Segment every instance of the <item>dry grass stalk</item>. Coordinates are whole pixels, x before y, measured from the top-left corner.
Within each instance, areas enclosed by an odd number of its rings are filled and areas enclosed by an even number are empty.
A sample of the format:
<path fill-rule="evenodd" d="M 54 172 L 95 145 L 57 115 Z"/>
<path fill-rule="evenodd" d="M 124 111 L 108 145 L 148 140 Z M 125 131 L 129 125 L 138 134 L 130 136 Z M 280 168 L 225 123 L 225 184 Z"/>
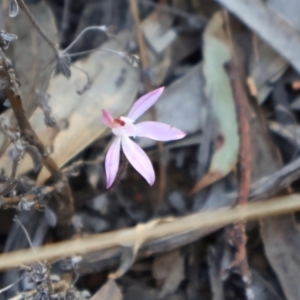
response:
<path fill-rule="evenodd" d="M 143 233 L 145 240 L 155 239 L 171 235 L 208 228 L 213 228 L 244 220 L 253 220 L 276 215 L 288 213 L 300 210 L 300 194 L 294 194 L 276 198 L 271 201 L 252 203 L 243 206 L 239 206 L 232 208 L 226 208 L 214 211 L 201 212 L 178 218 L 161 219 L 156 226 L 152 227 L 145 226 L 146 230 Z M 91 252 L 96 250 L 107 249 L 117 245 L 134 246 L 136 240 L 141 233 L 136 231 L 136 227 L 112 232 L 95 235 L 85 238 L 57 243 L 45 246 L 34 250 L 28 249 L 0 255 L 0 270 L 11 268 L 19 265 L 33 262 L 39 260 L 60 258 L 75 255 Z"/>

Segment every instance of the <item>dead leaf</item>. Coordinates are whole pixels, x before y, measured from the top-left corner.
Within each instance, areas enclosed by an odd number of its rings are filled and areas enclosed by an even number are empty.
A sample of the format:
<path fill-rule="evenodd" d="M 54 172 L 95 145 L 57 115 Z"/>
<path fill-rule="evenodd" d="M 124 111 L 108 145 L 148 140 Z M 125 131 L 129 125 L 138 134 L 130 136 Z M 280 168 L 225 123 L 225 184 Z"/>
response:
<path fill-rule="evenodd" d="M 256 83 L 258 91 L 257 98 L 259 104 L 263 103 L 269 93 L 273 88 L 272 83 L 282 76 L 288 66 L 287 61 L 282 57 L 266 43 L 259 38 L 258 38 L 256 34 L 253 37 L 253 48 L 255 48 L 250 58 L 249 65 L 250 63 L 250 73 Z M 300 2 L 297 0 L 293 0 L 289 1 L 289 5 L 285 5 L 283 1 L 279 0 L 266 0 L 265 4 L 287 21 L 299 30 L 300 28 L 299 16 L 300 12 Z M 264 30 L 264 28 L 260 28 L 260 32 Z"/>
<path fill-rule="evenodd" d="M 212 109 L 219 126 L 216 136 L 216 142 L 215 144 L 219 144 L 216 148 L 211 161 L 208 173 L 196 184 L 192 191 L 194 193 L 207 186 L 215 182 L 228 174 L 236 164 L 238 156 L 239 142 L 238 128 L 235 104 L 231 84 L 228 76 L 223 65 L 230 60 L 230 48 L 226 39 L 223 23 L 222 13 L 216 13 L 206 28 L 204 35 L 204 62 L 203 71 L 206 81 L 205 92 L 206 96 L 211 102 Z M 217 143 L 218 141 L 222 141 L 221 143 Z"/>
<path fill-rule="evenodd" d="M 269 125 L 269 129 L 274 133 L 278 135 L 284 139 L 289 142 L 287 146 L 291 148 L 289 143 L 290 143 L 295 146 L 294 152 L 295 152 L 299 149 L 300 145 L 300 129 L 299 125 L 292 125 L 294 124 L 288 125 L 281 125 L 280 123 L 274 122 L 270 122 Z"/>
<path fill-rule="evenodd" d="M 25 13 L 19 13 L 14 19 L 8 17 L 4 19 L 6 31 L 16 34 L 18 37 L 17 43 L 12 43 L 10 47 L 12 57 L 15 62 L 14 68 L 18 77 L 21 81 L 21 85 L 20 87 L 24 101 L 23 103 L 27 116 L 31 116 L 38 104 L 38 95 L 36 92 L 36 88 L 43 92 L 47 89 L 51 76 L 55 66 L 55 56 L 53 51 L 36 30 L 28 18 Z M 42 1 L 35 4 L 28 4 L 29 9 L 41 27 L 53 43 L 57 43 L 57 33 L 58 33 L 53 14 L 47 3 Z"/>
<path fill-rule="evenodd" d="M 175 19 L 173 15 L 156 10 L 148 16 L 141 24 L 141 29 L 149 46 L 148 49 L 149 71 L 149 78 L 151 82 L 152 86 L 160 86 L 165 79 L 173 62 L 171 58 L 172 47 L 178 36 L 176 32 L 172 26 L 174 19 Z"/>
<path fill-rule="evenodd" d="M 60 167 L 81 151 L 88 145 L 105 133 L 107 129 L 102 122 L 102 109 L 107 109 L 116 117 L 126 113 L 129 109 L 136 95 L 138 87 L 138 74 L 136 70 L 130 66 L 121 58 L 114 53 L 101 51 L 96 51 L 88 57 L 79 61 L 71 68 L 72 72 L 72 76 L 69 81 L 61 74 L 52 78 L 47 93 L 50 95 L 49 104 L 52 110 L 52 114 L 57 123 L 63 123 L 67 124 L 66 129 L 62 129 L 58 132 L 58 128 L 49 128 L 44 123 L 44 116 L 42 110 L 38 108 L 34 113 L 30 120 L 35 131 L 46 146 L 53 146 L 53 151 L 52 156 Z M 104 45 L 105 48 L 119 51 L 124 49 L 131 36 L 130 31 L 124 31 L 115 38 Z M 18 169 L 18 175 L 27 171 L 33 166 L 29 157 L 25 157 Z M 87 79 L 85 74 L 78 69 L 84 70 L 88 73 L 92 83 L 89 89 L 81 95 L 77 94 L 77 90 L 82 88 Z M 11 161 L 7 154 L 0 159 L 0 165 L 9 173 Z M 42 183 L 49 175 L 47 171 L 43 169 L 39 177 L 38 183 Z M 122 82 L 118 79 L 123 78 Z"/>
<path fill-rule="evenodd" d="M 204 122 L 203 120 L 205 115 L 203 109 L 205 110 L 205 95 L 203 94 L 204 84 L 204 79 L 202 73 L 202 64 L 198 64 L 194 67 L 183 76 L 167 87 L 155 106 L 157 111 L 157 117 L 158 121 L 169 124 L 182 130 L 188 133 L 194 133 L 200 130 L 204 127 Z M 138 144 L 143 147 L 148 147 L 156 145 L 155 141 L 148 139 L 141 139 Z M 150 114 L 145 114 L 140 120 L 150 120 L 151 118 Z"/>
<path fill-rule="evenodd" d="M 266 254 L 269 261 L 279 280 L 287 299 L 290 300 L 300 299 L 299 279 L 300 273 L 300 261 L 299 259 L 300 235 L 299 231 L 296 227 L 292 215 L 288 213 L 288 215 L 279 216 L 271 218 L 267 218 L 261 221 L 261 233 L 264 244 Z"/>
<path fill-rule="evenodd" d="M 192 190 L 190 193 L 191 195 L 212 184 L 224 177 L 224 173 L 220 171 L 216 170 L 217 171 L 211 171 L 202 177 L 201 179 Z"/>
<path fill-rule="evenodd" d="M 248 59 L 249 67 L 250 77 L 253 81 L 253 83 L 248 82 L 248 87 L 250 88 L 251 94 L 257 98 L 258 104 L 262 104 L 265 100 L 273 88 L 272 83 L 276 82 L 282 75 L 288 67 L 286 60 L 279 55 L 267 44 L 262 40 L 256 36 L 255 41 L 255 45 L 253 45 L 258 53 L 258 58 L 255 54 L 255 51 L 253 51 L 249 60 Z"/>
<path fill-rule="evenodd" d="M 253 285 L 253 290 L 255 299 L 274 300 L 282 300 L 282 296 L 278 293 L 274 287 L 275 282 L 273 281 L 272 283 L 271 278 L 265 278 L 258 272 L 252 269 L 251 270 Z"/>
<path fill-rule="evenodd" d="M 285 3 L 281 0 L 267 0 L 265 3 L 272 9 L 277 12 L 280 16 L 284 18 L 297 29 L 300 30 L 300 21 L 299 17 L 300 11 L 300 4 L 298 0 L 289 0 L 289 5 L 285 5 Z"/>
<path fill-rule="evenodd" d="M 168 13 L 163 13 L 162 11 L 156 10 L 149 16 L 145 20 L 142 24 L 141 28 L 143 32 L 148 43 L 150 43 L 153 48 L 157 54 L 161 54 L 165 51 L 167 47 L 174 42 L 177 36 L 176 32 L 172 26 L 174 20 L 174 16 Z"/>
<path fill-rule="evenodd" d="M 300 295 L 299 286 L 296 279 L 300 277 L 300 264 L 297 258 L 299 253 L 300 239 L 300 233 L 295 225 L 293 215 L 288 213 L 287 215 L 265 218 L 260 221 L 261 228 L 260 229 L 266 255 L 283 289 L 287 299 L 299 299 Z M 269 136 L 262 123 L 260 118 L 254 114 L 251 123 L 251 127 L 253 154 L 253 167 L 252 180 L 255 181 L 259 179 L 272 174 L 278 170 L 282 164 L 281 159 Z"/>
<path fill-rule="evenodd" d="M 39 96 L 35 89 L 37 89 L 43 92 L 47 89 L 55 64 L 55 58 L 54 53 L 47 43 L 42 39 L 40 35 L 32 25 L 27 16 L 21 12 L 14 18 L 9 18 L 8 13 L 4 14 L 4 22 L 6 31 L 16 34 L 18 38 L 16 43 L 11 43 L 8 51 L 8 55 L 14 62 L 14 66 L 17 76 L 21 83 L 20 88 L 22 93 L 24 110 L 29 118 L 38 106 L 38 100 Z M 57 29 L 52 12 L 47 3 L 42 1 L 34 4 L 28 4 L 29 9 L 41 27 L 46 33 L 50 40 L 57 43 Z M 4 153 L 9 144 L 2 132 L 0 132 L 0 154 Z M 10 120 L 15 120 L 11 109 L 4 113 Z"/>
<path fill-rule="evenodd" d="M 297 49 L 300 49 L 300 35 L 297 29 L 292 25 L 290 23 L 288 18 L 285 19 L 274 10 L 269 7 L 260 0 L 215 0 L 219 3 L 224 6 L 254 31 L 284 58 L 300 73 L 300 60 Z"/>

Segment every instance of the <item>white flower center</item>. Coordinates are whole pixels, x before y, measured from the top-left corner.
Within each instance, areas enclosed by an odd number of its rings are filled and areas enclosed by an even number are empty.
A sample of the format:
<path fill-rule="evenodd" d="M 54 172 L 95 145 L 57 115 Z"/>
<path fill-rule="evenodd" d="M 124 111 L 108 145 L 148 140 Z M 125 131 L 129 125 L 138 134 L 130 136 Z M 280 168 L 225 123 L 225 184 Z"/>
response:
<path fill-rule="evenodd" d="M 136 136 L 135 125 L 132 123 L 135 122 L 131 119 L 126 117 L 121 116 L 121 117 L 114 119 L 114 123 L 113 125 L 112 132 L 117 136 L 131 136 L 135 137 Z"/>

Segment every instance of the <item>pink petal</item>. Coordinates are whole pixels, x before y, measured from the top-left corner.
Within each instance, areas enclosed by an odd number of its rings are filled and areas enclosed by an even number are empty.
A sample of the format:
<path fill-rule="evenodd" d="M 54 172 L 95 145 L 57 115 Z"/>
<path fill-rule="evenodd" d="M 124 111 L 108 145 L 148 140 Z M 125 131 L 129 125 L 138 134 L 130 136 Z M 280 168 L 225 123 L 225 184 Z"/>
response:
<path fill-rule="evenodd" d="M 124 136 L 123 138 L 122 136 L 122 148 L 124 153 L 128 160 L 131 164 L 136 170 L 138 172 L 143 176 L 150 185 L 154 185 L 153 184 L 155 180 L 155 175 L 154 170 L 152 164 L 150 160 L 144 151 L 135 143 L 129 138 Z"/>
<path fill-rule="evenodd" d="M 145 121 L 147 122 L 142 122 L 135 125 L 136 135 L 137 136 L 145 137 L 158 141 L 164 141 L 175 140 L 180 139 L 186 136 L 186 133 L 170 125 L 164 123 L 149 121 Z"/>
<path fill-rule="evenodd" d="M 115 138 L 108 151 L 106 155 L 105 163 L 105 167 L 107 182 L 105 187 L 110 188 L 114 181 L 116 177 L 118 171 L 120 158 L 120 150 L 121 140 L 119 137 Z"/>
<path fill-rule="evenodd" d="M 160 88 L 148 93 L 140 98 L 135 102 L 133 106 L 129 112 L 127 117 L 135 121 L 138 118 L 153 105 L 154 105 L 163 92 L 164 91 L 164 87 L 162 87 Z"/>
<path fill-rule="evenodd" d="M 112 126 L 114 120 L 112 116 L 109 111 L 103 109 L 102 112 L 102 120 L 105 125 L 109 127 L 113 127 Z"/>

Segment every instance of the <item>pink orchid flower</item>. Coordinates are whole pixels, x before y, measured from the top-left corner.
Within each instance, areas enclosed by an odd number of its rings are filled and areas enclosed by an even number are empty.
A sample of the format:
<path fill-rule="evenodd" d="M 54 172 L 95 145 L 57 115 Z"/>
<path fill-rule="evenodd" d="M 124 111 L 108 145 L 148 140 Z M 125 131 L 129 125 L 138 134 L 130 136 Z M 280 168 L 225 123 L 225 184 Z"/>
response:
<path fill-rule="evenodd" d="M 151 121 L 141 122 L 135 125 L 134 122 L 155 103 L 164 91 L 164 86 L 143 96 L 136 101 L 126 117 L 121 116 L 121 117 L 114 119 L 110 113 L 106 110 L 102 110 L 103 116 L 103 123 L 107 126 L 111 128 L 116 137 L 112 143 L 107 153 L 105 161 L 105 168 L 107 180 L 107 188 L 111 187 L 116 177 L 119 168 L 120 156 L 120 151 L 121 147 L 126 157 L 131 164 L 146 180 L 152 186 L 156 178 L 151 161 L 143 150 L 134 142 L 129 137 L 146 137 L 158 141 L 167 141 L 180 139 L 186 136 L 184 132 L 167 124 L 158 122 Z"/>

